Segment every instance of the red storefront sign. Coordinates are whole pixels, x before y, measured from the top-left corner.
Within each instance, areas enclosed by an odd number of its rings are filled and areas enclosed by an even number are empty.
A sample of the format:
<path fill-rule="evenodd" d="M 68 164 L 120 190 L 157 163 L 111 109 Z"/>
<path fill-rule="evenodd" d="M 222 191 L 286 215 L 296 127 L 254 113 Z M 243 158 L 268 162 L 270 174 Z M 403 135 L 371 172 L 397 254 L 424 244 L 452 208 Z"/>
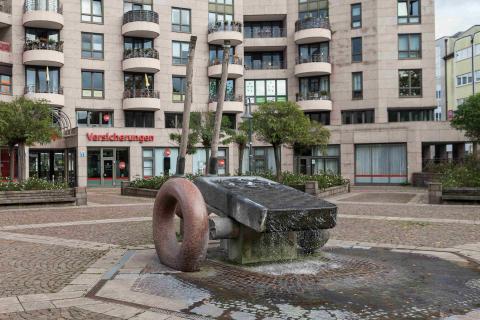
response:
<path fill-rule="evenodd" d="M 121 142 L 137 142 L 141 143 L 146 142 L 150 142 L 154 141 L 154 136 L 152 135 L 128 135 L 113 133 L 115 134 L 99 134 L 87 133 L 87 137 L 88 141 L 98 141 Z"/>

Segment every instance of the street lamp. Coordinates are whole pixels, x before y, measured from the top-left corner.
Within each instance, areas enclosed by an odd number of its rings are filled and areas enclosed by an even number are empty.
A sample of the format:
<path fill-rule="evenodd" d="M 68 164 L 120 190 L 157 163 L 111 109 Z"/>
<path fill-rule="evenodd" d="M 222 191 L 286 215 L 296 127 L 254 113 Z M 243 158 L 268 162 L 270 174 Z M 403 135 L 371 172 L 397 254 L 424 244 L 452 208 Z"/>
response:
<path fill-rule="evenodd" d="M 248 170 L 249 174 L 251 174 L 253 166 L 253 155 L 252 140 L 253 130 L 252 123 L 253 117 L 251 113 L 251 99 L 253 98 L 247 98 L 245 105 L 245 113 L 244 113 L 241 118 L 245 120 L 243 121 L 248 121 L 248 147 L 249 153 Z"/>

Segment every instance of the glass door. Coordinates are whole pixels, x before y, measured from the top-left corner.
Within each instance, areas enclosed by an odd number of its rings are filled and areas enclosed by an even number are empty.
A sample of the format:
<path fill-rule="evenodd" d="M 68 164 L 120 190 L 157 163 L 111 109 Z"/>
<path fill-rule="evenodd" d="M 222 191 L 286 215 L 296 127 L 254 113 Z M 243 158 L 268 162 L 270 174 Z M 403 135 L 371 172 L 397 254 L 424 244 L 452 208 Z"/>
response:
<path fill-rule="evenodd" d="M 115 169 L 114 166 L 115 161 L 114 154 L 114 150 L 112 149 L 103 149 L 102 155 L 103 153 L 102 163 L 103 161 L 102 170 L 102 181 L 103 186 L 110 187 L 114 186 Z"/>

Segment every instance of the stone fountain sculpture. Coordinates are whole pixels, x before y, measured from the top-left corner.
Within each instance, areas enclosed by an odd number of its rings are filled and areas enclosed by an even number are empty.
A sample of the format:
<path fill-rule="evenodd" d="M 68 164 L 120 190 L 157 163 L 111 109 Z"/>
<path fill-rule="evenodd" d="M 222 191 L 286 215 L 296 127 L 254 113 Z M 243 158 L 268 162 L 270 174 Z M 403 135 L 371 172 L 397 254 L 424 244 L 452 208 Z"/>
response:
<path fill-rule="evenodd" d="M 199 177 L 192 183 L 184 179 L 171 179 L 159 191 L 155 204 L 153 224 L 155 247 L 162 263 L 175 269 L 183 271 L 198 271 L 201 262 L 205 259 L 208 239 L 221 239 L 222 247 L 226 250 L 228 260 L 240 264 L 248 264 L 298 259 L 298 246 L 307 254 L 322 246 L 328 241 L 328 229 L 335 227 L 337 210 L 335 205 L 284 185 L 259 177 L 215 177 Z M 177 243 L 174 225 L 175 213 L 183 218 L 183 241 L 181 245 Z M 216 213 L 208 219 L 208 212 Z"/>

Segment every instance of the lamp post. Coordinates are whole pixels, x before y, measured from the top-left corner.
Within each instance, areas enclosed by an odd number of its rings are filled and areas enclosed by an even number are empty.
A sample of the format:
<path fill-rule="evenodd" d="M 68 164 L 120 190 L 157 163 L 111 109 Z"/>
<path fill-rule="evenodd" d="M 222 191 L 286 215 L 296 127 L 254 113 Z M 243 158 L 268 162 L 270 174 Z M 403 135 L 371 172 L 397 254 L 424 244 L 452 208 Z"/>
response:
<path fill-rule="evenodd" d="M 245 112 L 242 118 L 244 121 L 248 121 L 248 148 L 249 152 L 248 171 L 250 175 L 253 167 L 253 151 L 252 144 L 253 128 L 252 123 L 253 117 L 251 113 L 251 98 L 247 98 L 245 105 Z"/>

